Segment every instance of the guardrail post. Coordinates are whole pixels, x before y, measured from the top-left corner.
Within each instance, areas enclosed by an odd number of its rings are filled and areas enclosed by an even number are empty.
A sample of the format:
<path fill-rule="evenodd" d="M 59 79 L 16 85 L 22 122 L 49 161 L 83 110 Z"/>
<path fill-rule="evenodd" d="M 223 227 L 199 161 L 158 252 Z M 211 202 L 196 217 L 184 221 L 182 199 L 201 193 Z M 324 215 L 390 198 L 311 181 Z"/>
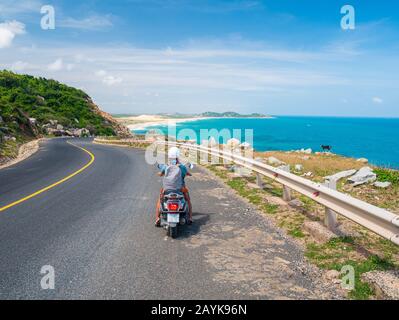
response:
<path fill-rule="evenodd" d="M 325 207 L 325 217 L 324 222 L 327 228 L 332 231 L 336 231 L 337 225 L 337 213 L 329 208 L 327 207 Z M 337 181 L 335 180 L 327 180 L 324 184 L 325 186 L 334 190 L 336 190 L 336 185 Z"/>
<path fill-rule="evenodd" d="M 292 199 L 291 189 L 284 185 L 283 186 L 283 200 L 289 202 L 287 201 L 291 201 Z M 281 170 L 288 172 L 290 172 L 290 167 L 291 166 L 288 165 L 280 167 Z"/>
<path fill-rule="evenodd" d="M 263 186 L 263 182 L 261 176 L 258 172 L 254 173 L 256 174 L 256 183 L 262 190 Z"/>

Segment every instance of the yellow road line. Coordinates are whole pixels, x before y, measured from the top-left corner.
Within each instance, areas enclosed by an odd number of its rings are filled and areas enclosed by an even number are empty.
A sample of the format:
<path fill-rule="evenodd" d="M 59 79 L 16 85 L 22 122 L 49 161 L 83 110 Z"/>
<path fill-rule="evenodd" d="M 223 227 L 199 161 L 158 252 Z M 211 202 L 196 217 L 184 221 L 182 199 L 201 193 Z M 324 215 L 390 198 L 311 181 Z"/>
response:
<path fill-rule="evenodd" d="M 84 166 L 78 170 L 58 181 L 29 195 L 19 200 L 18 200 L 0 208 L 0 212 L 4 211 L 10 208 L 28 200 L 61 184 L 65 182 L 80 173 L 86 169 L 94 162 L 95 158 L 94 154 L 82 147 L 76 145 L 67 141 L 67 143 L 73 146 L 82 150 L 88 154 L 89 154 L 91 158 L 89 162 Z"/>

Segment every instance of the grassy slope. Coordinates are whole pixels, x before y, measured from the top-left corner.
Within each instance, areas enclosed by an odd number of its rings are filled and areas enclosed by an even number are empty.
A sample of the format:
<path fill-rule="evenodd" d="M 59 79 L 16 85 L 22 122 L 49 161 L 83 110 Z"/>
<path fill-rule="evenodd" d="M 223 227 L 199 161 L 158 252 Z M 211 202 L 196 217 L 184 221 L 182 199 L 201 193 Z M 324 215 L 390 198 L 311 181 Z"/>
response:
<path fill-rule="evenodd" d="M 65 85 L 53 80 L 49 80 L 42 78 L 37 78 L 27 75 L 20 75 L 5 71 L 0 71 L 0 115 L 2 119 L 0 123 L 0 155 L 5 156 L 13 156 L 15 149 L 12 141 L 4 142 L 2 138 L 5 135 L 16 137 L 18 144 L 38 136 L 42 133 L 40 126 L 52 120 L 56 120 L 65 127 L 86 128 L 90 130 L 92 134 L 101 135 L 114 135 L 115 133 L 112 123 L 106 120 L 93 109 L 90 97 L 82 91 Z M 38 122 L 37 128 L 32 128 L 29 124 L 28 117 L 36 118 Z"/>
<path fill-rule="evenodd" d="M 273 220 L 277 225 L 285 230 L 291 236 L 297 239 L 305 248 L 305 254 L 309 261 L 323 269 L 340 271 L 343 266 L 350 265 L 355 268 L 355 289 L 349 293 L 349 297 L 356 299 L 367 299 L 373 296 L 373 290 L 369 285 L 361 280 L 361 275 L 366 272 L 376 270 L 399 269 L 399 247 L 346 219 L 340 218 L 340 222 L 351 235 L 334 239 L 326 243 L 318 243 L 303 229 L 304 221 L 322 221 L 324 217 L 324 208 L 312 200 L 294 192 L 294 196 L 302 201 L 303 205 L 302 211 L 282 205 L 275 198 L 282 198 L 282 186 L 269 179 L 263 178 L 268 187 L 263 190 L 252 188 L 256 177 L 241 178 L 235 177 L 220 166 L 208 166 L 212 171 L 221 178 L 240 195 L 256 206 Z M 255 155 L 264 158 L 274 156 L 292 166 L 301 163 L 304 167 L 304 172 L 311 171 L 313 175 L 310 180 L 321 182 L 324 176 L 333 174 L 343 170 L 358 169 L 364 165 L 352 159 L 339 156 L 322 154 L 318 155 L 312 154 L 306 161 L 303 154 L 280 152 L 264 152 Z M 392 183 L 391 187 L 384 189 L 380 189 L 369 184 L 353 188 L 343 180 L 338 184 L 338 189 L 355 197 L 381 207 L 387 208 L 393 212 L 399 213 L 399 172 L 394 170 L 379 168 L 374 168 L 379 181 L 388 181 Z"/>

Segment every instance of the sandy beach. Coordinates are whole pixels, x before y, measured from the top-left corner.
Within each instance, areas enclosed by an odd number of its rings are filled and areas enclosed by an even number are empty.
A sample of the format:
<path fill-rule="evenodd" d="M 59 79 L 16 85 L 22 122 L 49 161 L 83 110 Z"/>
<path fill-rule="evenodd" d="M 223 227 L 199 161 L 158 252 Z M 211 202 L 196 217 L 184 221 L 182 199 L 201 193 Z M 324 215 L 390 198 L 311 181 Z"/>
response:
<path fill-rule="evenodd" d="M 174 118 L 162 116 L 154 115 L 141 115 L 137 116 L 133 116 L 116 118 L 116 120 L 124 125 L 130 129 L 128 130 L 143 130 L 149 127 L 153 127 L 170 123 L 177 123 L 195 121 L 206 119 L 209 118 L 202 117 L 180 118 Z"/>
<path fill-rule="evenodd" d="M 171 123 L 178 123 L 196 121 L 207 119 L 233 119 L 231 118 L 240 119 L 257 119 L 260 117 L 199 117 L 187 117 L 185 118 L 171 117 L 160 115 L 145 115 L 130 116 L 124 117 L 120 117 L 114 118 L 119 122 L 125 126 L 130 130 L 144 130 L 150 127 L 153 127 L 161 125 L 166 125 L 170 122 Z M 273 119 L 273 116 L 264 116 L 263 119 Z"/>

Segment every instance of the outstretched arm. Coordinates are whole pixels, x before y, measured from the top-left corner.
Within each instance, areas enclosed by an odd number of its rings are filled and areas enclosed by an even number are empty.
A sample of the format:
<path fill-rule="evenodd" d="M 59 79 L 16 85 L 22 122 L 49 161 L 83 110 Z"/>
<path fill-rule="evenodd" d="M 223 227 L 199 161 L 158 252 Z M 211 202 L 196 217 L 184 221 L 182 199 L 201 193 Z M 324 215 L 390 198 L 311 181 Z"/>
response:
<path fill-rule="evenodd" d="M 192 175 L 188 170 L 188 169 L 185 165 L 181 164 L 179 164 L 179 167 L 182 169 L 184 177 L 185 176 L 192 176 Z"/>
<path fill-rule="evenodd" d="M 158 164 L 158 168 L 161 170 L 156 174 L 161 177 L 165 175 L 166 165 L 162 164 L 161 164 L 159 166 Z"/>

